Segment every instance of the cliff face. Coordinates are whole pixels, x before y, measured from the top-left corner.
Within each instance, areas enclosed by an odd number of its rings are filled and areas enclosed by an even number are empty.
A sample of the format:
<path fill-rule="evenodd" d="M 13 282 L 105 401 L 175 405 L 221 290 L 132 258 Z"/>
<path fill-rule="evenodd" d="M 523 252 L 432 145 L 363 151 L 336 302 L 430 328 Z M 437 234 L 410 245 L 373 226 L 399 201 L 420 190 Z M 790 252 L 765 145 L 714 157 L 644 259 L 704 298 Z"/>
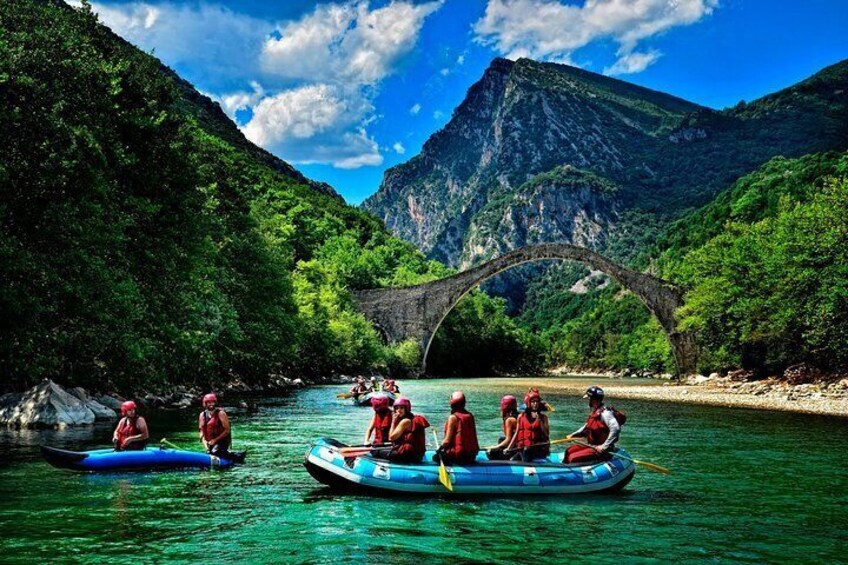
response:
<path fill-rule="evenodd" d="M 622 211 L 636 208 L 668 219 L 693 206 L 703 204 L 721 188 L 776 154 L 792 155 L 848 146 L 846 62 L 840 63 L 793 87 L 749 104 L 719 112 L 658 92 L 565 65 L 495 59 L 453 114 L 451 121 L 427 141 L 418 157 L 387 171 L 380 189 L 362 205 L 383 220 L 392 232 L 416 244 L 430 256 L 460 267 L 528 243 L 561 241 L 601 248 L 615 231 Z"/>

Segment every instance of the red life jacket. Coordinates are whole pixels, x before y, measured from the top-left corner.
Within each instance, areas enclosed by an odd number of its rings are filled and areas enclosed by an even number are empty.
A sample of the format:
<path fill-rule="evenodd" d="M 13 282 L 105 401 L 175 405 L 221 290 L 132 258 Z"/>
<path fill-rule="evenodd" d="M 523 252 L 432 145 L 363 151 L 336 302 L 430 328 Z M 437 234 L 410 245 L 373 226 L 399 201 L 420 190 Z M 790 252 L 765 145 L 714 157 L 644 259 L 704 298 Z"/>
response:
<path fill-rule="evenodd" d="M 394 449 L 394 453 L 404 457 L 421 459 L 425 455 L 426 449 L 426 428 L 430 426 L 429 422 L 422 416 L 419 415 L 411 416 L 412 423 L 408 431 L 403 434 L 400 439 L 395 442 Z"/>
<path fill-rule="evenodd" d="M 392 413 L 389 409 L 374 413 L 374 438 L 373 442 L 376 444 L 388 443 L 392 419 Z"/>
<path fill-rule="evenodd" d="M 446 452 L 454 458 L 460 461 L 473 461 L 476 457 L 479 451 L 479 446 L 476 431 L 475 421 L 473 415 L 464 410 L 456 410 L 453 414 L 457 419 L 457 425 L 456 432 L 453 437 L 452 444 L 446 447 Z M 445 427 L 445 435 L 447 432 L 447 421 Z"/>
<path fill-rule="evenodd" d="M 530 422 L 526 412 L 519 415 L 517 423 L 517 430 L 516 447 L 521 448 L 536 444 L 543 443 L 549 441 L 549 436 L 542 427 L 542 417 L 541 413 L 533 422 Z"/>
<path fill-rule="evenodd" d="M 132 419 L 127 416 L 120 421 L 117 430 L 117 437 L 121 447 L 125 448 L 127 444 L 126 443 L 127 438 L 137 435 L 141 433 L 137 425 L 138 416 Z"/>
<path fill-rule="evenodd" d="M 217 408 L 210 414 L 205 409 L 200 416 L 200 423 L 199 427 L 204 439 L 208 442 L 218 437 L 224 430 L 224 426 L 219 416 L 221 409 Z M 226 437 L 218 441 L 223 441 L 227 439 Z"/>
<path fill-rule="evenodd" d="M 611 407 L 601 406 L 594 411 L 590 415 L 587 420 L 585 430 L 587 442 L 592 445 L 602 445 L 608 438 L 610 431 L 608 427 L 604 422 L 602 418 L 602 414 L 604 410 L 610 410 L 620 425 L 624 425 L 627 418 L 625 414 Z"/>

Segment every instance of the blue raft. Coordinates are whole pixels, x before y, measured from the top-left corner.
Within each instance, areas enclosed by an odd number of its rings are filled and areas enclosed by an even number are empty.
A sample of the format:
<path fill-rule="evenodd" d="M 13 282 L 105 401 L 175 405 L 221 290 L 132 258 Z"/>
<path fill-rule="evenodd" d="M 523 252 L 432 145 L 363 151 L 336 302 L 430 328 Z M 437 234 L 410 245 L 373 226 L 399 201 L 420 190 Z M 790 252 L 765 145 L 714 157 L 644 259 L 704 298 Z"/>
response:
<path fill-rule="evenodd" d="M 446 466 L 453 486 L 453 494 L 506 494 L 510 495 L 577 494 L 618 491 L 626 486 L 635 475 L 635 465 L 630 461 L 618 458 L 608 461 L 586 464 L 568 465 L 562 464 L 562 454 L 553 454 L 548 458 L 530 462 L 490 461 L 482 451 L 474 465 Z M 304 464 L 311 476 L 320 482 L 338 490 L 390 493 L 427 494 L 444 494 L 448 492 L 439 481 L 439 465 L 432 461 L 434 452 L 428 451 L 423 462 L 418 464 L 400 464 L 368 456 L 344 458 L 338 450 L 346 445 L 332 439 L 322 438 L 313 443 L 307 452 Z M 618 453 L 629 457 L 626 451 L 619 449 Z"/>
<path fill-rule="evenodd" d="M 387 397 L 389 400 L 389 405 L 393 404 L 397 397 L 394 393 L 388 392 L 371 392 L 363 394 L 357 397 L 353 397 L 353 404 L 360 406 L 371 406 L 371 398 Z"/>
<path fill-rule="evenodd" d="M 227 459 L 201 452 L 152 447 L 141 450 L 115 452 L 112 448 L 80 452 L 69 451 L 41 445 L 42 454 L 48 463 L 56 467 L 80 471 L 101 472 L 122 471 L 165 470 L 185 468 L 226 468 L 244 460 L 244 454 L 235 454 L 235 459 Z"/>

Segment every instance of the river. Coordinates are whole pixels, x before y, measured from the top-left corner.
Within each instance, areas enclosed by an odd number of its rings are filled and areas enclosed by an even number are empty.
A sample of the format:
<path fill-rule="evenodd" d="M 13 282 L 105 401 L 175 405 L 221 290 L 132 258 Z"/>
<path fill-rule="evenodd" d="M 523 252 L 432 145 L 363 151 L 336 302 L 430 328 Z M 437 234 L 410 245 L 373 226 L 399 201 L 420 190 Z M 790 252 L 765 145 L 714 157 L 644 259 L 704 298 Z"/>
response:
<path fill-rule="evenodd" d="M 629 413 L 621 444 L 635 457 L 671 468 L 671 477 L 640 470 L 627 488 L 619 494 L 520 498 L 375 498 L 334 494 L 309 477 L 301 463 L 310 440 L 324 435 L 359 444 L 372 411 L 334 398 L 344 387 L 313 387 L 259 402 L 258 411 L 232 411 L 236 449 L 249 449 L 247 464 L 229 471 L 81 475 L 49 467 L 40 457 L 37 447 L 40 442 L 77 450 L 107 444 L 112 430 L 104 426 L 66 431 L 0 431 L 0 531 L 2 535 L 1 563 L 137 561 L 141 562 L 215 561 L 261 563 L 390 563 L 394 564 L 556 562 L 660 562 L 686 560 L 732 563 L 844 561 L 848 500 L 848 421 L 817 416 L 638 401 L 609 402 Z M 482 445 L 492 444 L 501 428 L 496 406 L 502 394 L 523 394 L 532 380 L 476 379 L 403 382 L 401 390 L 412 398 L 413 408 L 441 428 L 450 392 L 461 387 L 469 398 L 468 408 L 475 413 Z M 196 448 L 196 412 L 150 414 L 152 436 Z M 560 394 L 545 395 L 557 409 L 551 416 L 552 437 L 563 437 L 585 420 L 586 401 Z"/>

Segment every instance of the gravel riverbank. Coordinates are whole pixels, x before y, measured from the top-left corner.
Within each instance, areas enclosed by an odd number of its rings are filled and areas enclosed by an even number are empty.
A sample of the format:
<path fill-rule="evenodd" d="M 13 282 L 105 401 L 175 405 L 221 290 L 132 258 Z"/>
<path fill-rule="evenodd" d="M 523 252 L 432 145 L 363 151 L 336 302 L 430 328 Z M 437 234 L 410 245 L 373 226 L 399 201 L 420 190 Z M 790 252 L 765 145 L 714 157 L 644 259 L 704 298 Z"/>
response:
<path fill-rule="evenodd" d="M 608 397 L 614 399 L 640 399 L 660 401 L 786 411 L 848 417 L 848 378 L 829 383 L 803 384 L 793 385 L 774 379 L 746 382 L 737 382 L 725 377 L 712 378 L 697 376 L 686 379 L 680 384 L 659 380 L 646 384 L 629 384 L 627 380 L 600 375 L 580 375 L 597 380 L 605 390 Z M 553 376 L 540 378 L 537 385 L 562 391 L 581 393 L 585 390 L 585 380 Z"/>

